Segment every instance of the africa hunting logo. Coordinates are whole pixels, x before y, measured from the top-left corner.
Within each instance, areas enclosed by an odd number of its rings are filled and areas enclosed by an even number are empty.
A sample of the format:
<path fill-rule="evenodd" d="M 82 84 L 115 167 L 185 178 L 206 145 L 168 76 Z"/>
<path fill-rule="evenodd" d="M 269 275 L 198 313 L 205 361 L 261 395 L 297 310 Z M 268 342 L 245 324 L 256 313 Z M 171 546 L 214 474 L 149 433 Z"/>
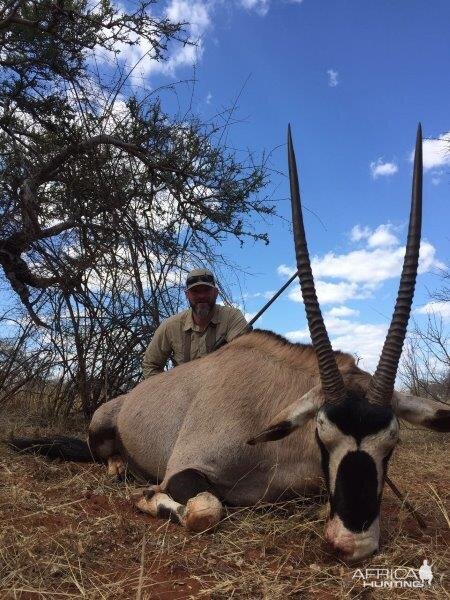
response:
<path fill-rule="evenodd" d="M 352 579 L 360 580 L 364 587 L 385 588 L 424 588 L 430 586 L 433 578 L 432 567 L 425 558 L 422 565 L 419 569 L 408 567 L 380 568 L 376 568 L 356 569 L 353 574 Z"/>

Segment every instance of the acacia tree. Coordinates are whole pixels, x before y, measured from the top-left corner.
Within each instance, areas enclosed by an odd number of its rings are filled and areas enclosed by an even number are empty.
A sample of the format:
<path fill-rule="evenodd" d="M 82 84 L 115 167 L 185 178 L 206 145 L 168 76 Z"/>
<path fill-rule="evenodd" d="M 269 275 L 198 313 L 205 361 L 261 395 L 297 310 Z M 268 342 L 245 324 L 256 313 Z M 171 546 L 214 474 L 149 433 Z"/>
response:
<path fill-rule="evenodd" d="M 173 115 L 165 112 L 158 94 L 130 86 L 132 71 L 121 60 L 120 48 L 145 43 L 152 60 L 164 61 L 169 44 L 190 44 L 183 24 L 151 16 L 149 9 L 155 2 L 140 2 L 131 13 L 118 8 L 108 0 L 95 5 L 87 0 L 9 0 L 0 10 L 0 262 L 5 278 L 36 328 L 42 328 L 41 344 L 59 356 L 58 371 L 72 382 L 76 395 L 81 396 L 86 415 L 100 402 L 126 388 L 137 376 L 142 349 L 160 320 L 178 308 L 180 273 L 191 265 L 218 260 L 219 254 L 214 249 L 226 235 L 266 240 L 266 234 L 254 232 L 248 225 L 250 215 L 272 213 L 272 209 L 257 194 L 265 183 L 264 162 L 255 163 L 251 154 L 239 158 L 223 144 L 223 129 L 214 122 L 204 123 L 189 112 Z"/>

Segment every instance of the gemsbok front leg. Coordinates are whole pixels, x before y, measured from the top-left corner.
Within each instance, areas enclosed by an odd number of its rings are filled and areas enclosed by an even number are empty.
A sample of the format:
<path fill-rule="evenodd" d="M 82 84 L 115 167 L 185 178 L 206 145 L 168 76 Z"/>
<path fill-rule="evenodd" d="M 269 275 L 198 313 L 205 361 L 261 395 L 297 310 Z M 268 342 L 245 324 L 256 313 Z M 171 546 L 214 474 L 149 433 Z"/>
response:
<path fill-rule="evenodd" d="M 141 499 L 137 503 L 138 509 L 154 517 L 168 519 L 185 527 L 189 532 L 202 532 L 214 528 L 221 520 L 223 513 L 223 508 L 222 504 L 215 494 L 212 486 L 203 473 L 194 469 L 187 469 L 172 476 L 164 487 L 154 486 L 144 493 Z"/>

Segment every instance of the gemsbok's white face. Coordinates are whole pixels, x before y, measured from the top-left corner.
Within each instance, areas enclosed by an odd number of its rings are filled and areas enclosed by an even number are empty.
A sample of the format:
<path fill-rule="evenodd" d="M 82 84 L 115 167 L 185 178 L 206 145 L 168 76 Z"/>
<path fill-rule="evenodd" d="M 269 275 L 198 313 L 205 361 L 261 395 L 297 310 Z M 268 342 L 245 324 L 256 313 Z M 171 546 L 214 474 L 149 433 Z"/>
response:
<path fill-rule="evenodd" d="M 316 418 L 316 438 L 320 449 L 322 468 L 329 494 L 330 514 L 325 530 L 325 539 L 346 559 L 355 560 L 368 556 L 378 549 L 379 541 L 379 526 L 381 497 L 389 459 L 398 440 L 399 424 L 391 409 L 371 404 L 365 399 L 349 395 L 341 404 L 321 407 Z"/>
<path fill-rule="evenodd" d="M 395 310 L 376 371 L 366 389 L 348 376 L 344 379 L 337 365 L 317 300 L 304 230 L 295 157 L 289 127 L 288 138 L 289 165 L 294 235 L 298 273 L 312 341 L 316 353 L 321 383 L 276 416 L 267 428 L 249 442 L 256 443 L 281 439 L 311 419 L 316 419 L 316 439 L 320 452 L 322 469 L 329 496 L 330 511 L 325 530 L 325 540 L 347 560 L 359 560 L 371 555 L 379 548 L 380 505 L 389 459 L 398 441 L 399 431 L 398 417 L 419 425 L 441 431 L 450 431 L 450 410 L 431 400 L 394 392 L 394 384 L 412 303 L 419 256 L 421 224 L 422 189 L 422 138 L 419 124 L 416 142 L 411 209 L 405 257 Z"/>

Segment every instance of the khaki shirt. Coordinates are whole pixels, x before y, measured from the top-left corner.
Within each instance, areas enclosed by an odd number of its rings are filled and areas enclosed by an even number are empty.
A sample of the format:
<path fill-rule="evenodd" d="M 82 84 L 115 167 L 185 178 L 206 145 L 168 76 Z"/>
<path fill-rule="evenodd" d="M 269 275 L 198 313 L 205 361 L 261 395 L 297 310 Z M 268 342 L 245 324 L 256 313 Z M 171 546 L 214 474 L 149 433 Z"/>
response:
<path fill-rule="evenodd" d="M 193 321 L 191 308 L 168 318 L 156 330 L 144 356 L 143 365 L 144 378 L 147 378 L 163 371 L 166 363 L 170 357 L 175 365 L 185 362 L 184 344 L 186 332 L 191 329 L 190 360 L 202 357 L 210 352 L 218 339 L 224 336 L 227 343 L 244 331 L 247 324 L 243 314 L 237 309 L 229 306 L 215 305 L 212 318 L 206 329 L 202 331 Z"/>

